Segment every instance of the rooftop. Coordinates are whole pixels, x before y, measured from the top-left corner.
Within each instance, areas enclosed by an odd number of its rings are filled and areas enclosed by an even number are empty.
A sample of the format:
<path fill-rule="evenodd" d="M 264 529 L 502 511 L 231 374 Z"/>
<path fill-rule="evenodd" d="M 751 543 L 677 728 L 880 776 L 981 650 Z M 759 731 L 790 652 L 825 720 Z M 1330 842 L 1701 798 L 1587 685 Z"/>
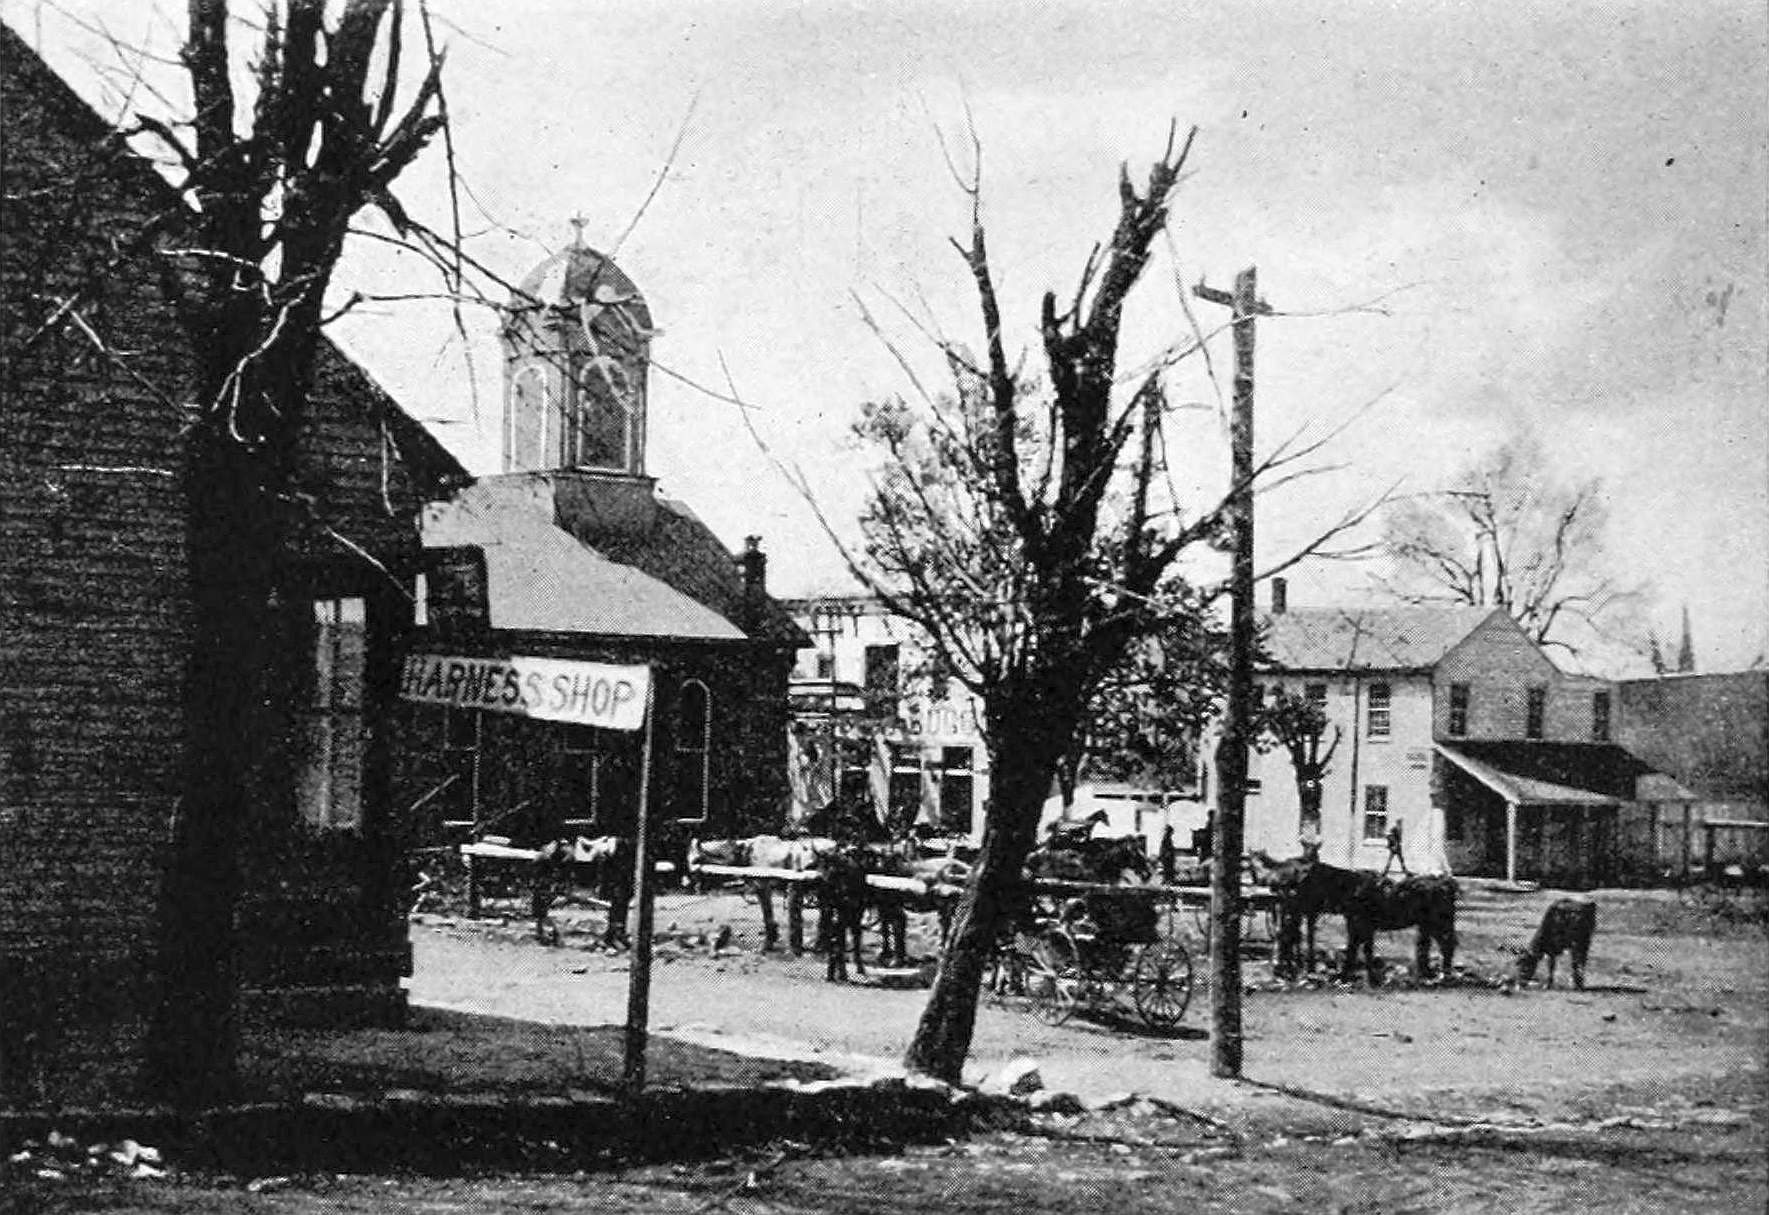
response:
<path fill-rule="evenodd" d="M 1430 669 L 1461 641 L 1501 609 L 1491 607 L 1405 606 L 1399 607 L 1315 608 L 1294 609 L 1264 617 L 1263 647 L 1271 667 L 1284 670 L 1332 670 L 1421 671 Z"/>

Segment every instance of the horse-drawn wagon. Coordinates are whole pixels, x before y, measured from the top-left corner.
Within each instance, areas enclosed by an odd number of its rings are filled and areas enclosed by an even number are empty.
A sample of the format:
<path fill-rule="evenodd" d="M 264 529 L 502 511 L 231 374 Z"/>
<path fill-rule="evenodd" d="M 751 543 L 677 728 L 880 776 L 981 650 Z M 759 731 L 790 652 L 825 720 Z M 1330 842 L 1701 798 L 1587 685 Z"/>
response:
<path fill-rule="evenodd" d="M 1150 1028 L 1169 1028 L 1179 1022 L 1190 1003 L 1194 973 L 1189 952 L 1176 935 L 1162 931 L 1163 922 L 1171 923 L 1171 893 L 1160 887 L 1034 880 L 1028 883 L 1028 896 L 1010 936 L 1004 942 L 996 963 L 996 991 L 1025 995 L 1035 1015 L 1049 1025 L 1060 1024 L 1080 1008 L 1098 1012 L 1129 1005 Z"/>

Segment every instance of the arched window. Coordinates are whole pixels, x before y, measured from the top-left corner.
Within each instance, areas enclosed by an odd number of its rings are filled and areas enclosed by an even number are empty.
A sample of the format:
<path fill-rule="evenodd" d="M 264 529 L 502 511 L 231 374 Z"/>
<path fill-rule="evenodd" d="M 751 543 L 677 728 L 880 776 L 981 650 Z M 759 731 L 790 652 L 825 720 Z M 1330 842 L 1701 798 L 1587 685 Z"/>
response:
<path fill-rule="evenodd" d="M 707 685 L 698 679 L 689 679 L 682 683 L 679 696 L 675 736 L 675 800 L 670 812 L 678 819 L 703 819 L 707 817 L 712 716 L 711 696 Z"/>
<path fill-rule="evenodd" d="M 506 472 L 549 468 L 549 429 L 556 429 L 556 423 L 549 422 L 549 407 L 546 372 L 543 367 L 527 366 L 518 371 L 512 381 L 506 417 L 505 453 Z"/>
<path fill-rule="evenodd" d="M 632 407 L 634 389 L 625 370 L 613 356 L 597 355 L 583 365 L 578 374 L 571 418 L 565 433 L 565 463 L 570 466 L 623 472 L 632 471 L 633 412 Z"/>

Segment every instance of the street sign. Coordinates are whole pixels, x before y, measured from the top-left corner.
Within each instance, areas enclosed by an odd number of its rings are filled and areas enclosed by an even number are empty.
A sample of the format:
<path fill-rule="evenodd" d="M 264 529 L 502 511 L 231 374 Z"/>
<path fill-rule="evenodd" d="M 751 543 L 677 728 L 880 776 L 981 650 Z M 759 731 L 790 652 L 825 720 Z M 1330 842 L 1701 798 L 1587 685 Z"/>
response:
<path fill-rule="evenodd" d="M 402 700 L 508 714 L 615 730 L 634 731 L 643 728 L 651 668 L 644 665 L 618 665 L 534 657 L 469 657 L 416 653 L 406 656 L 400 687 Z"/>

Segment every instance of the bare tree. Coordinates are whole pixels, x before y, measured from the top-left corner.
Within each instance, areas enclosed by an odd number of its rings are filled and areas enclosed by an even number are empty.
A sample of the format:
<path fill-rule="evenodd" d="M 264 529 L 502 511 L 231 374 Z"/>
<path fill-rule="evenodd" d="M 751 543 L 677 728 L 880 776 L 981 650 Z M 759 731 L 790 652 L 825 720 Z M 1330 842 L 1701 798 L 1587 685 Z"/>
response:
<path fill-rule="evenodd" d="M 1443 602 L 1506 608 L 1537 643 L 1578 653 L 1581 630 L 1598 633 L 1637 592 L 1618 586 L 1602 569 L 1607 519 L 1599 480 L 1591 479 L 1569 484 L 1555 475 L 1533 434 L 1511 438 L 1462 470 L 1445 489 L 1401 501 L 1388 512 L 1384 543 L 1393 568 L 1388 588 L 1411 603 Z"/>
<path fill-rule="evenodd" d="M 1119 336 L 1127 300 L 1141 278 L 1186 164 L 1195 131 L 1180 144 L 1173 135 L 1140 189 L 1126 168 L 1120 173 L 1117 221 L 1109 240 L 1089 254 L 1067 303 L 1046 291 L 1038 313 L 1043 376 L 1025 375 L 1009 356 L 981 211 L 980 168 L 961 181 L 973 205 L 969 241 L 955 242 L 977 290 L 984 355 L 931 332 L 951 371 L 951 391 L 928 391 L 898 352 L 918 391 L 914 401 L 897 398 L 867 404 L 856 433 L 881 456 L 861 523 L 862 552 L 848 554 L 852 571 L 892 610 L 924 628 L 944 667 L 985 702 L 984 736 L 993 775 L 982 848 L 905 1063 L 912 1070 L 956 1082 L 970 1048 L 982 972 L 1020 896 L 1024 863 L 1061 757 L 1073 753 L 1090 703 L 1132 648 L 1186 618 L 1197 603 L 1167 591 L 1182 554 L 1225 535 L 1226 502 L 1187 514 L 1172 487 L 1165 371 L 1205 345 L 1197 327 L 1121 385 L 1118 372 Z M 1312 449 L 1269 457 L 1256 471 L 1260 476 Z M 1355 524 L 1368 511 L 1341 521 L 1328 536 Z"/>

